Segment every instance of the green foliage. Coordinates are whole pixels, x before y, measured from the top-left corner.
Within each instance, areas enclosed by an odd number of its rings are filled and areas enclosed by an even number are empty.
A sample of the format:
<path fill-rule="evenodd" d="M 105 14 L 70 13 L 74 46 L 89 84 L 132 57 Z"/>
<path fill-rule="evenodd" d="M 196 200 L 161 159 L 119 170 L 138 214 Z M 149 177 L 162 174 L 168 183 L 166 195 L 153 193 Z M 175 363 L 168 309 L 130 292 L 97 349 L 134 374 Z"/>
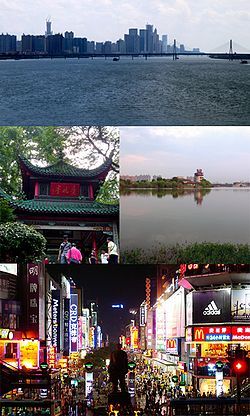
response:
<path fill-rule="evenodd" d="M 207 187 L 208 188 L 212 187 L 212 183 L 209 181 L 205 179 L 202 179 L 201 183 L 199 184 L 203 187 Z"/>
<path fill-rule="evenodd" d="M 249 263 L 250 255 L 250 245 L 246 244 L 242 244 L 222 243 L 223 244 L 204 242 L 199 244 L 200 243 L 191 244 L 187 246 L 180 249 L 178 255 L 181 262 L 188 263 L 192 262 L 203 263 L 209 263 L 214 264 L 219 263 L 232 264 L 244 264 Z"/>
<path fill-rule="evenodd" d="M 84 167 L 88 169 L 92 169 L 94 164 L 102 164 L 112 154 L 112 171 L 109 175 L 109 179 L 115 179 L 119 170 L 119 133 L 116 128 L 92 126 L 70 127 L 38 126 L 40 127 L 0 127 L 0 185 L 2 189 L 10 195 L 21 196 L 21 174 L 18 162 L 18 156 L 22 155 L 33 162 L 36 161 L 45 165 L 54 163 L 58 161 L 59 155 L 63 155 L 65 160 L 77 166 Z M 114 197 L 112 189 L 111 200 Z"/>
<path fill-rule="evenodd" d="M 0 260 L 10 262 L 32 262 L 42 260 L 45 255 L 46 239 L 37 231 L 32 227 L 28 226 L 24 224 L 13 222 L 8 222 L 0 225 Z"/>
<path fill-rule="evenodd" d="M 119 184 L 116 178 L 112 179 L 110 179 L 106 180 L 100 189 L 100 190 L 98 194 L 97 201 L 102 203 L 109 204 L 115 204 L 119 203 Z"/>
<path fill-rule="evenodd" d="M 18 156 L 22 155 L 30 159 L 49 164 L 56 162 L 58 159 L 58 155 L 65 145 L 67 137 L 57 127 L 0 127 L 0 179 L 1 177 L 0 185 L 8 194 L 17 196 L 21 194 L 21 176 L 18 163 Z"/>
<path fill-rule="evenodd" d="M 189 263 L 208 263 L 215 264 L 219 263 L 230 264 L 248 264 L 250 257 L 250 245 L 246 244 L 218 243 L 212 243 L 205 242 L 201 243 L 196 243 L 181 245 L 178 244 L 170 246 L 166 246 L 162 244 L 157 245 L 150 250 L 137 249 L 129 250 L 122 251 L 121 261 L 124 263 L 133 264 L 155 264 L 166 263 L 170 264 Z"/>
<path fill-rule="evenodd" d="M 12 222 L 15 221 L 15 216 L 12 208 L 11 208 L 6 200 L 0 199 L 0 223 Z"/>

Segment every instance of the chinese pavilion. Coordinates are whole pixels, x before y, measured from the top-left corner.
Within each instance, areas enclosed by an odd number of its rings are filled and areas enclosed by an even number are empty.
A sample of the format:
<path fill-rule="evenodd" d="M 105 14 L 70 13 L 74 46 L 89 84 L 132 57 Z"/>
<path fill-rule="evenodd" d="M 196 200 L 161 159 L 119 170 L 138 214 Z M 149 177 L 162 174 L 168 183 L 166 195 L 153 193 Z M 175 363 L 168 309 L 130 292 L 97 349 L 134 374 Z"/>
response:
<path fill-rule="evenodd" d="M 119 205 L 113 205 L 101 203 L 96 200 L 97 194 L 111 167 L 112 155 L 100 166 L 90 170 L 75 167 L 61 159 L 55 164 L 45 167 L 36 166 L 23 157 L 18 157 L 22 176 L 22 188 L 25 198 L 21 199 L 14 199 L 1 190 L 0 196 L 8 201 L 14 210 L 18 221 L 22 222 L 28 225 L 32 225 L 44 235 L 47 241 L 47 251 L 52 261 L 57 255 L 64 234 L 68 235 L 70 242 L 75 242 L 85 256 L 93 249 L 97 250 L 105 244 L 107 236 L 112 236 L 113 240 L 118 244 Z"/>

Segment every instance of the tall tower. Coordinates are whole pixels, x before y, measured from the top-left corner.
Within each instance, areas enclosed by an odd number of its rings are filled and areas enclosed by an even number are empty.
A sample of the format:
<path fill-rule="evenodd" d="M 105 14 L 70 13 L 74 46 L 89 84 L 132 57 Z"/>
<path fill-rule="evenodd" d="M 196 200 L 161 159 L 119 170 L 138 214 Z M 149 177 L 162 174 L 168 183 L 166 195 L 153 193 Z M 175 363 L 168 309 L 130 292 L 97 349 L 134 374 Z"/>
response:
<path fill-rule="evenodd" d="M 51 23 L 50 19 L 46 19 L 46 26 L 45 37 L 47 37 L 53 35 L 53 33 L 51 29 L 52 21 Z"/>
<path fill-rule="evenodd" d="M 229 60 L 233 60 L 233 43 L 232 39 L 230 39 L 229 46 Z"/>

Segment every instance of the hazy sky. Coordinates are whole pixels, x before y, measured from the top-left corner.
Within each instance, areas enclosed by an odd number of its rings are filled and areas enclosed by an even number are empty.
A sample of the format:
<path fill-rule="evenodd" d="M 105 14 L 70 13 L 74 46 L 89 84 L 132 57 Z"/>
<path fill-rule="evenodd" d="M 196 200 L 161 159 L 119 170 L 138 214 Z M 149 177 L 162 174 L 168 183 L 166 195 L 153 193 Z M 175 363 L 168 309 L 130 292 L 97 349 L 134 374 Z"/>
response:
<path fill-rule="evenodd" d="M 39 34 L 44 33 L 46 17 L 50 17 L 53 23 L 52 28 L 55 33 L 73 30 L 77 36 L 85 36 L 89 39 L 98 41 L 109 40 L 115 41 L 126 33 L 129 27 L 144 27 L 147 22 L 157 27 L 160 34 L 168 34 L 171 40 L 175 37 L 179 42 L 191 47 L 197 46 L 206 51 L 212 51 L 219 46 L 227 42 L 232 38 L 235 42 L 248 48 L 250 41 L 250 15 L 249 0 L 108 0 L 0 0 L 0 32 L 9 32 L 19 36 L 23 33 Z"/>
<path fill-rule="evenodd" d="M 197 168 L 202 168 L 207 179 L 213 181 L 231 181 L 244 180 L 250 181 L 250 127 L 189 127 L 120 127 L 121 154 L 120 169 L 122 175 L 147 174 L 154 175 L 152 174 L 161 175 L 168 178 L 175 176 L 191 176 L 195 172 Z"/>

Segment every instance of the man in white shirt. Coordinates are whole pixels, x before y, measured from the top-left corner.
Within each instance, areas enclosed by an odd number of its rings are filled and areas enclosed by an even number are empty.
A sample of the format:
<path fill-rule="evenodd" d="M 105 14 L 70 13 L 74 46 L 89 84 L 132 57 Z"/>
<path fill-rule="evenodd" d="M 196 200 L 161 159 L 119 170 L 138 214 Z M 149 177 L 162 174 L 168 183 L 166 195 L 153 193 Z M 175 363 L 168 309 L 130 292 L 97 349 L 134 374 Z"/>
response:
<path fill-rule="evenodd" d="M 108 248 L 108 257 L 109 255 L 108 262 L 110 264 L 117 264 L 118 262 L 118 252 L 116 244 L 114 243 L 110 237 L 107 238 Z"/>

